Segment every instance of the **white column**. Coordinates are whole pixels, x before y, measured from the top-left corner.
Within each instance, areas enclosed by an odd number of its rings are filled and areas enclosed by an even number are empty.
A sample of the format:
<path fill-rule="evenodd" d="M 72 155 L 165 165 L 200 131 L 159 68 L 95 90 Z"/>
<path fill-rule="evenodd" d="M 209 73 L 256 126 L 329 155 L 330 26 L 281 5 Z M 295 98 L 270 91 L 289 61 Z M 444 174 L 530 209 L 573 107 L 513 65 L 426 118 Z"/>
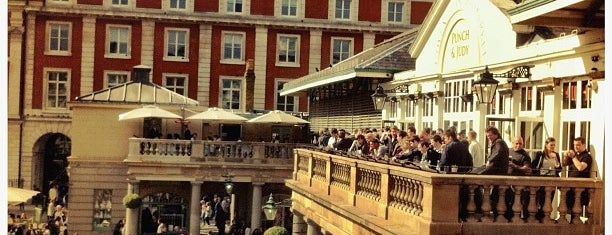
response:
<path fill-rule="evenodd" d="M 307 226 L 306 227 L 306 222 L 304 221 L 304 217 L 299 213 L 294 210 L 293 211 L 293 217 L 292 234 L 295 235 L 302 235 L 306 234 Z"/>
<path fill-rule="evenodd" d="M 304 220 L 307 224 L 307 235 L 321 235 L 321 229 L 315 222 L 308 218 L 304 216 Z"/>
<path fill-rule="evenodd" d="M 375 43 L 375 36 L 377 36 L 373 33 L 371 33 L 365 32 L 363 35 L 363 50 L 366 50 L 370 48 L 374 47 Z"/>
<path fill-rule="evenodd" d="M 235 195 L 233 192 L 230 197 L 230 224 L 233 224 L 236 214 L 235 209 L 236 202 L 235 199 Z"/>
<path fill-rule="evenodd" d="M 125 234 L 129 234 L 133 235 L 137 234 L 138 231 L 139 219 L 138 220 L 139 209 L 134 209 L 126 208 L 126 214 L 125 227 L 126 229 Z M 127 193 L 138 193 L 139 189 L 139 181 L 135 180 L 132 180 L 128 181 L 128 188 Z"/>
<path fill-rule="evenodd" d="M 266 71 L 267 65 L 267 61 L 266 56 L 268 52 L 267 44 L 268 36 L 268 31 L 267 27 L 256 27 L 255 32 L 256 43 L 255 48 L 255 55 L 254 62 L 255 66 L 254 71 L 256 78 L 255 77 L 254 100 L 254 109 L 264 109 L 266 97 L 265 90 L 266 92 L 266 79 L 267 75 Z M 275 47 L 271 49 L 276 50 Z"/>
<path fill-rule="evenodd" d="M 208 107 L 209 102 L 210 84 L 211 70 L 212 38 L 212 26 L 207 24 L 200 24 L 199 47 L 198 75 L 198 83 L 197 102 L 198 100 L 203 107 Z M 202 138 L 205 138 L 207 133 L 202 133 Z"/>
<path fill-rule="evenodd" d="M 201 206 L 200 201 L 201 189 L 202 181 L 194 181 L 192 182 L 191 183 L 191 192 L 190 209 L 190 213 L 189 230 L 190 234 L 200 234 L 200 218 Z"/>
<path fill-rule="evenodd" d="M 141 51 L 141 59 L 140 64 L 149 66 L 153 68 L 151 73 L 150 82 L 153 78 L 152 76 L 154 68 L 153 67 L 153 59 L 154 43 L 155 21 L 149 20 L 142 20 L 142 28 Z"/>
<path fill-rule="evenodd" d="M 322 31 L 320 30 L 312 30 L 310 31 L 309 60 L 309 68 L 308 73 L 314 73 L 317 69 L 322 70 L 321 65 L 321 47 Z"/>
<path fill-rule="evenodd" d="M 82 40 L 81 65 L 81 75 L 80 79 L 81 85 L 81 94 L 87 94 L 93 92 L 94 68 L 94 60 L 95 48 L 96 40 Z M 82 18 L 83 26 L 82 38 L 89 38 L 95 34 L 96 17 L 87 16 Z M 80 95 L 76 94 L 72 97 Z"/>
<path fill-rule="evenodd" d="M 261 226 L 261 213 L 262 213 L 261 209 L 262 205 L 261 206 L 262 194 L 262 187 L 264 183 L 254 182 L 252 183 L 253 187 L 252 201 L 251 222 L 251 230 L 262 227 Z"/>

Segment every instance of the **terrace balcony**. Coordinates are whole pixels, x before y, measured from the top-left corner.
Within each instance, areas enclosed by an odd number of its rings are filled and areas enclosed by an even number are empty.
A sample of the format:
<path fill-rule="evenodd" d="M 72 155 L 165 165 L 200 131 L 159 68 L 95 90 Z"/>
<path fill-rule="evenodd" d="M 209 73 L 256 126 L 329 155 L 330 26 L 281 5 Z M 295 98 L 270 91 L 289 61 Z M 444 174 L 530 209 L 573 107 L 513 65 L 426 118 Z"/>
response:
<path fill-rule="evenodd" d="M 292 209 L 294 217 L 306 221 L 300 231 L 323 231 L 330 234 L 517 234 L 601 234 L 604 230 L 604 182 L 594 178 L 566 178 L 527 176 L 501 176 L 440 173 L 408 167 L 301 148 L 295 150 L 293 177 L 284 183 L 292 190 Z M 560 194 L 553 196 L 557 188 Z"/>

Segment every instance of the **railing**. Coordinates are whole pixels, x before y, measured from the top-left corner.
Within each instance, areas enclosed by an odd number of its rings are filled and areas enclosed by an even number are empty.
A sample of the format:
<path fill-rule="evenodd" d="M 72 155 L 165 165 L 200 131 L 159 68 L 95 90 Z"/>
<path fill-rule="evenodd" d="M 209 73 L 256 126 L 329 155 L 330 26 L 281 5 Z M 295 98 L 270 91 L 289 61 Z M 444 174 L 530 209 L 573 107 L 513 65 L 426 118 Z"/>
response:
<path fill-rule="evenodd" d="M 336 211 L 336 216 L 353 214 L 362 218 L 367 214 L 384 221 L 379 227 L 391 224 L 402 226 L 416 234 L 515 234 L 519 231 L 531 234 L 556 233 L 563 234 L 600 234 L 603 230 L 603 181 L 592 178 L 566 178 L 527 176 L 502 176 L 435 173 L 402 166 L 358 159 L 305 149 L 296 149 L 293 179 L 287 181 L 287 185 L 296 193 L 303 192 L 311 196 L 312 201 L 329 200 L 321 205 L 349 205 L 349 207 L 334 207 L 328 209 Z M 396 233 L 391 230 L 375 231 L 375 233 Z M 377 221 L 366 221 L 365 227 L 377 227 L 368 225 Z M 310 213 L 299 211 L 306 215 Z"/>
<path fill-rule="evenodd" d="M 243 142 L 237 141 L 215 141 L 193 140 L 158 139 L 136 138 L 129 138 L 129 145 L 128 160 L 137 161 L 181 162 L 202 161 L 221 161 L 244 162 L 262 162 L 285 161 L 292 161 L 294 149 L 302 144 L 286 143 Z"/>

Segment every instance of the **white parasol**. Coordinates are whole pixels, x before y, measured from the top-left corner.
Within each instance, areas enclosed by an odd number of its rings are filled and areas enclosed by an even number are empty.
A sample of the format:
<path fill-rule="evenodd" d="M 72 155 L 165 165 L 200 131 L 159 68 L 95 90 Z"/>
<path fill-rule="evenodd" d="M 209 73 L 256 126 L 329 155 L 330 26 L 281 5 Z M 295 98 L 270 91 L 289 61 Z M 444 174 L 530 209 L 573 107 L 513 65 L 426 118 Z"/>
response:
<path fill-rule="evenodd" d="M 128 119 L 150 118 L 154 117 L 158 118 L 179 119 L 183 118 L 181 116 L 168 111 L 158 107 L 154 105 L 146 105 L 146 106 L 123 113 L 119 115 L 119 121 L 130 120 Z"/>
<path fill-rule="evenodd" d="M 253 123 L 276 123 L 281 124 L 279 123 L 286 124 L 304 124 L 309 123 L 309 122 L 305 120 L 286 113 L 282 111 L 276 110 L 275 111 L 271 111 L 266 114 L 249 120 L 246 122 Z"/>
<path fill-rule="evenodd" d="M 215 107 L 211 107 L 205 111 L 191 116 L 185 119 L 192 120 L 215 121 L 241 122 L 247 121 L 248 119 L 231 112 L 225 110 L 220 108 Z"/>
<path fill-rule="evenodd" d="M 41 192 L 32 190 L 25 189 L 12 187 L 8 187 L 7 193 L 8 205 L 12 206 L 27 202 L 28 201 L 34 196 Z"/>

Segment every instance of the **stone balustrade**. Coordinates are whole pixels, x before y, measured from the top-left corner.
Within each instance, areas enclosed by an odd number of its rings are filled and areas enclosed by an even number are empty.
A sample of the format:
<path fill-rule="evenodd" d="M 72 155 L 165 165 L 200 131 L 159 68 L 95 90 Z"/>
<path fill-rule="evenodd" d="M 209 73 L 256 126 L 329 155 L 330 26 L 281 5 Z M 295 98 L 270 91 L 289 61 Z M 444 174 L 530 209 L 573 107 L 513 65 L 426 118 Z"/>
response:
<path fill-rule="evenodd" d="M 249 163 L 264 162 L 280 162 L 284 160 L 292 160 L 294 149 L 302 144 L 288 143 L 248 142 L 232 141 L 216 141 L 194 140 L 160 139 L 134 138 L 129 138 L 129 150 L 127 160 L 133 161 L 172 162 L 222 161 L 235 162 L 245 162 Z"/>
<path fill-rule="evenodd" d="M 603 230 L 603 204 L 604 186 L 602 181 L 594 178 L 566 178 L 527 176 L 504 176 L 439 173 L 415 168 L 335 155 L 314 150 L 295 149 L 293 178 L 285 182 L 293 191 L 293 209 L 319 224 L 322 228 L 331 227 L 339 234 L 363 233 L 396 234 L 600 234 Z"/>

